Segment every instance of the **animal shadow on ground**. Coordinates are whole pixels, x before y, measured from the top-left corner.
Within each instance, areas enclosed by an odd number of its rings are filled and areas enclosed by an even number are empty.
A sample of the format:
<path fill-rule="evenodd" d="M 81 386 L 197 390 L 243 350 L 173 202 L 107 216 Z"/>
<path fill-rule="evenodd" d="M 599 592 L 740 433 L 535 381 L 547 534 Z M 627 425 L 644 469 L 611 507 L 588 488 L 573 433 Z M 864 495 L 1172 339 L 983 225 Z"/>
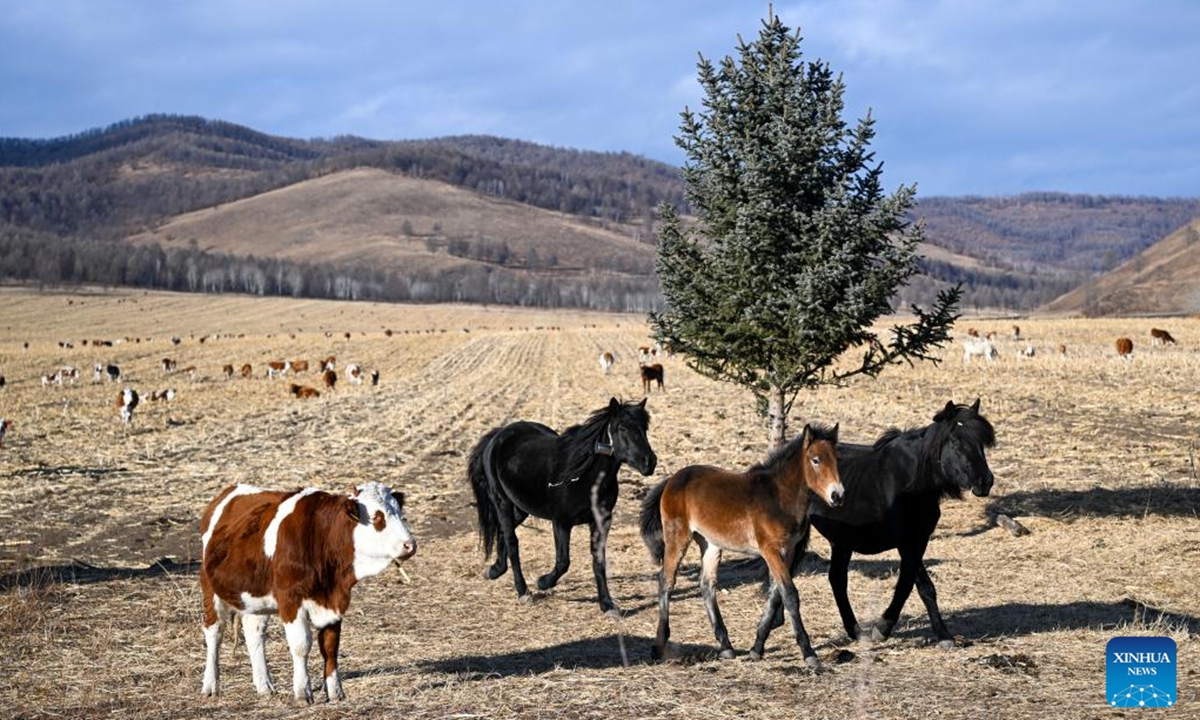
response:
<path fill-rule="evenodd" d="M 459 680 L 476 680 L 541 674 L 559 669 L 599 669 L 618 668 L 623 665 L 618 635 L 582 639 L 542 648 L 491 655 L 473 655 L 417 662 L 417 667 L 423 671 L 457 675 Z M 631 664 L 644 664 L 650 661 L 652 638 L 625 634 L 624 641 L 627 656 Z M 684 644 L 678 646 L 678 655 L 683 659 L 716 659 L 716 649 L 708 646 Z M 366 671 L 359 674 L 372 675 L 390 671 L 386 668 Z"/>
<path fill-rule="evenodd" d="M 191 574 L 199 572 L 200 565 L 199 561 L 177 562 L 169 558 L 164 558 L 144 568 L 109 568 L 93 565 L 76 560 L 64 565 L 34 567 L 0 576 L 0 591 L 6 591 L 14 588 L 57 583 L 82 584 L 100 583 L 116 580 L 152 578 L 172 574 Z"/>
<path fill-rule="evenodd" d="M 1200 632 L 1200 618 L 1190 615 L 1167 612 L 1127 599 L 1114 602 L 1085 601 L 1056 604 L 1012 603 L 986 607 L 975 607 L 947 613 L 947 624 L 969 638 L 1027 635 L 1061 630 L 1092 629 L 1110 630 L 1129 623 L 1155 624 L 1160 622 L 1167 625 L 1184 627 L 1192 636 Z M 895 636 L 928 634 L 928 628 L 923 615 L 916 621 L 909 623 L 905 631 Z"/>
<path fill-rule="evenodd" d="M 1164 517 L 1194 517 L 1200 509 L 1200 487 L 1176 487 L 1166 484 L 1137 486 L 1117 489 L 1097 487 L 1080 490 L 1065 490 L 1053 489 L 1011 493 L 988 502 L 986 511 L 990 516 L 999 513 L 1020 516 L 1036 515 L 1058 517 L 1082 516 L 1101 517 L 1135 517 L 1147 515 L 1156 515 Z"/>

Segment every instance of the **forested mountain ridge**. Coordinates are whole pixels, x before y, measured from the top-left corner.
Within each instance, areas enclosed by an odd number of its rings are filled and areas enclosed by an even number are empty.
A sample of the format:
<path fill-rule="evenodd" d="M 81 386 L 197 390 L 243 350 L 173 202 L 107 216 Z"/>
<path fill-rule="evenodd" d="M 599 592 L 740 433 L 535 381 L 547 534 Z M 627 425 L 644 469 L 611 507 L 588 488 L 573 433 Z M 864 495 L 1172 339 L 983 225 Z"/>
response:
<path fill-rule="evenodd" d="M 558 213 L 642 244 L 653 242 L 654 206 L 665 200 L 687 211 L 679 169 L 627 153 L 597 153 L 484 136 L 450 137 L 426 140 L 382 141 L 349 136 L 311 140 L 274 136 L 228 122 L 186 116 L 154 115 L 55 139 L 0 138 L 0 228 L 8 253 L 0 246 L 0 276 L 55 282 L 123 282 L 146 273 L 80 268 L 81 258 L 97 255 L 95 244 L 65 259 L 48 248 L 67 248 L 74 241 L 119 241 L 136 236 L 143 242 L 185 215 L 360 168 L 373 168 L 407 178 L 440 182 L 479 194 Z M 1200 200 L 1034 193 L 1011 197 L 922 198 L 912 218 L 924 221 L 929 249 L 920 274 L 900 295 L 901 302 L 928 302 L 935 290 L 960 281 L 966 283 L 965 307 L 1031 310 L 1135 255 L 1200 214 Z M 549 289 L 573 263 L 557 249 L 553 237 L 523 237 L 515 244 L 494 236 L 492 219 L 479 215 L 475 229 L 420 222 L 437 211 L 428 207 L 414 214 L 414 232 L 390 226 L 371 231 L 378 236 L 418 240 L 429 252 L 471 261 L 451 264 L 463 272 L 500 272 L 506 280 L 529 285 L 520 295 L 553 305 L 558 295 Z M 378 265 L 358 268 L 292 258 L 317 277 L 357 276 L 361 287 L 392 287 L 394 291 L 371 295 L 383 299 L 420 299 L 394 288 L 405 285 L 422 288 L 421 297 L 507 302 L 498 296 L 463 297 L 461 271 L 439 280 L 424 263 L 421 280 L 382 277 Z M 647 254 L 636 247 L 620 263 L 607 262 L 592 270 L 637 279 L 638 308 L 655 292 Z M 194 246 L 173 246 L 194 259 L 205 252 L 226 253 L 197 235 Z M 592 303 L 588 282 L 575 278 L 570 303 Z M 301 283 L 306 292 L 339 284 L 332 281 Z M 443 281 L 458 288 L 429 290 Z M 159 278 L 153 286 L 179 289 Z M 279 283 L 278 292 L 290 292 L 288 283 Z M 170 251 L 165 233 L 156 237 Z"/>

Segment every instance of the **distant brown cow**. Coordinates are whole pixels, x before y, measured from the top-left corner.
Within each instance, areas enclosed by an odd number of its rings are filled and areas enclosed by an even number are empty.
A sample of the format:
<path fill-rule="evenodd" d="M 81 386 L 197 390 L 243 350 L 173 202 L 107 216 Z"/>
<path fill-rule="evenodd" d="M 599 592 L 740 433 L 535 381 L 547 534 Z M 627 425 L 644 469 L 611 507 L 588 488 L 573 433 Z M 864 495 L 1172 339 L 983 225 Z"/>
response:
<path fill-rule="evenodd" d="M 243 378 L 250 378 L 252 375 L 252 365 L 247 363 L 242 366 L 240 370 L 240 373 Z"/>
<path fill-rule="evenodd" d="M 318 364 L 320 371 L 323 372 L 326 370 L 336 370 L 336 356 L 331 355 L 319 361 Z"/>
<path fill-rule="evenodd" d="M 336 372 L 332 370 L 325 370 L 322 374 L 322 380 L 325 386 L 331 390 L 335 387 L 338 377 Z"/>
<path fill-rule="evenodd" d="M 651 389 L 651 382 L 656 380 L 659 390 L 663 389 L 664 376 L 663 365 L 656 363 L 649 365 L 644 365 L 640 366 L 640 371 L 643 388 L 645 394 L 649 394 Z"/>
<path fill-rule="evenodd" d="M 305 399 L 316 398 L 320 396 L 320 392 L 314 388 L 296 384 L 292 384 L 289 389 L 294 396 L 299 399 Z"/>
<path fill-rule="evenodd" d="M 307 360 L 292 360 L 291 363 L 291 369 L 296 373 L 309 371 L 309 364 Z"/>
<path fill-rule="evenodd" d="M 972 337 L 976 337 L 976 338 L 980 337 L 979 333 L 977 329 L 973 327 L 969 327 L 967 330 L 967 335 Z"/>
<path fill-rule="evenodd" d="M 1060 355 L 1065 356 L 1067 353 L 1067 348 L 1065 344 L 1060 343 L 1057 347 L 1057 350 Z"/>
<path fill-rule="evenodd" d="M 267 363 L 267 377 L 272 378 L 279 377 L 287 373 L 291 368 L 290 362 L 280 361 L 271 361 Z"/>
<path fill-rule="evenodd" d="M 177 367 L 177 361 L 173 359 L 169 358 L 163 358 L 160 363 L 164 373 L 171 373 L 175 371 Z"/>
<path fill-rule="evenodd" d="M 222 369 L 223 374 L 227 380 L 232 378 L 234 374 L 234 368 L 232 364 L 225 364 Z"/>
<path fill-rule="evenodd" d="M 1130 358 L 1132 354 L 1134 347 L 1132 340 L 1126 337 L 1123 337 L 1116 340 L 1115 347 L 1118 355 L 1124 358 Z"/>
<path fill-rule="evenodd" d="M 1152 328 L 1149 332 L 1151 337 L 1151 345 L 1177 345 L 1176 341 L 1168 331 L 1156 328 Z"/>

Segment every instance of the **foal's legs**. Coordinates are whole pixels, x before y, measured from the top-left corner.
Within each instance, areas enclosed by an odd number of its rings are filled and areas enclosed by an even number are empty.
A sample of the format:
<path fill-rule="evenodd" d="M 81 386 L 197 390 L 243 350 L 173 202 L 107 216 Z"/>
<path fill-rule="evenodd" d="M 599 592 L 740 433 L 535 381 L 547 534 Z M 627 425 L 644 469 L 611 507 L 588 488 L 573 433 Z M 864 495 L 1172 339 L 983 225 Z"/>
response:
<path fill-rule="evenodd" d="M 938 608 L 936 590 L 922 559 L 919 563 L 916 578 L 916 586 L 919 594 L 928 612 L 932 628 L 939 641 L 939 646 L 943 649 L 952 649 L 955 644 L 954 638 L 948 631 Z"/>
<path fill-rule="evenodd" d="M 690 534 L 685 524 L 679 519 L 668 520 L 664 517 L 663 528 L 664 551 L 662 567 L 659 578 L 659 623 L 655 643 L 652 649 L 652 658 L 662 660 L 665 656 L 666 645 L 670 635 L 669 612 L 669 604 L 670 592 L 674 589 L 678 567 L 690 543 Z"/>
<path fill-rule="evenodd" d="M 716 584 L 718 567 L 721 556 L 721 548 L 714 544 L 709 544 L 704 548 L 700 578 L 700 589 L 710 621 L 717 641 L 721 648 L 720 655 L 721 659 L 731 659 L 735 657 L 728 633 L 718 606 L 716 596 Z"/>
<path fill-rule="evenodd" d="M 792 552 L 796 552 L 794 545 L 783 553 L 767 551 L 763 556 L 772 577 L 773 585 L 776 589 L 769 600 L 759 625 L 759 630 L 752 656 L 761 657 L 767 634 L 770 632 L 770 623 L 775 611 L 773 605 L 776 593 L 781 595 L 784 606 L 793 626 L 796 640 L 806 663 L 813 668 L 819 666 L 819 662 L 803 624 L 800 614 L 798 592 L 792 580 L 789 570 Z"/>
<path fill-rule="evenodd" d="M 546 590 L 555 586 L 562 575 L 569 569 L 570 561 L 570 539 L 572 528 L 569 524 L 556 521 L 553 524 L 553 530 L 555 546 L 555 564 L 552 571 L 539 577 L 537 581 L 538 590 Z"/>

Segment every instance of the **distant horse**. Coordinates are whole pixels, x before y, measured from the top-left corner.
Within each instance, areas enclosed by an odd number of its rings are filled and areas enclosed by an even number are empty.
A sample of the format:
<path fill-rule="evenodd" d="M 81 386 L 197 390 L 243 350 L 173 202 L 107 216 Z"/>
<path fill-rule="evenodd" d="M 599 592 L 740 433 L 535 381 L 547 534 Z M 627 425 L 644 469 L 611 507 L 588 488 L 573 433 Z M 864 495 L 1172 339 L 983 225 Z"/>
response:
<path fill-rule="evenodd" d="M 656 381 L 659 389 L 662 390 L 664 383 L 664 370 L 661 364 L 656 363 L 649 365 L 641 365 L 639 369 L 644 394 L 649 395 L 652 381 Z"/>
<path fill-rule="evenodd" d="M 839 472 L 845 487 L 845 502 L 836 509 L 813 503 L 809 509 L 812 526 L 829 540 L 832 550 L 828 577 L 846 632 L 854 639 L 866 634 L 878 641 L 890 635 L 915 584 L 926 608 L 933 630 L 943 648 L 953 647 L 954 641 L 939 612 L 934 585 L 922 560 L 940 516 L 940 500 L 944 497 L 960 497 L 965 488 L 980 497 L 987 496 L 994 482 L 984 451 L 995 444 L 994 428 L 979 412 L 979 399 L 970 406 L 949 403 L 933 417 L 933 424 L 906 431 L 888 430 L 873 445 L 841 444 L 839 448 Z M 893 597 L 879 621 L 865 627 L 858 625 L 847 595 L 848 567 L 853 553 L 874 554 L 898 548 L 901 566 Z"/>
<path fill-rule="evenodd" d="M 1177 343 L 1169 331 L 1157 328 L 1153 328 L 1149 331 L 1152 346 L 1159 345 L 1176 345 Z"/>
<path fill-rule="evenodd" d="M 609 375 L 615 362 L 615 358 L 612 352 L 608 351 L 603 351 L 599 358 L 599 363 L 602 370 L 605 375 Z"/>
<path fill-rule="evenodd" d="M 620 404 L 614 397 L 607 406 L 594 412 L 581 424 L 569 428 L 560 435 L 545 425 L 533 422 L 519 422 L 493 429 L 481 438 L 469 457 L 468 476 L 476 501 L 479 529 L 486 558 L 496 549 L 496 559 L 485 575 L 492 580 L 504 575 L 511 560 L 514 589 L 523 602 L 530 598 L 521 565 L 516 528 L 530 515 L 552 521 L 555 541 L 555 569 L 536 580 L 539 590 L 551 589 L 569 568 L 570 537 L 573 526 L 589 524 L 594 573 L 600 607 L 604 612 L 618 613 L 607 585 L 605 545 L 618 492 L 617 476 L 622 463 L 628 463 L 646 477 L 654 472 L 658 460 L 646 437 L 650 419 L 644 402 Z"/>
<path fill-rule="evenodd" d="M 800 543 L 808 534 L 807 512 L 814 493 L 831 506 L 841 504 L 844 492 L 838 476 L 837 430 L 808 425 L 800 435 L 776 451 L 764 462 L 741 474 L 710 466 L 687 466 L 653 488 L 644 500 L 640 518 L 641 534 L 653 558 L 662 564 L 659 580 L 659 623 L 653 656 L 663 658 L 669 636 L 669 595 L 675 584 L 677 570 L 694 534 L 702 550 L 701 592 L 723 658 L 735 657 L 716 599 L 717 569 L 723 550 L 754 554 L 765 559 L 773 583 L 750 657 L 760 659 L 782 598 L 804 658 L 810 666 L 819 664 L 799 614 L 799 597 L 789 570 L 794 555 L 804 550 Z"/>
<path fill-rule="evenodd" d="M 990 339 L 969 339 L 964 342 L 964 354 L 963 359 L 964 365 L 969 365 L 971 358 L 977 356 L 986 360 L 989 364 L 993 363 L 998 356 L 998 352 L 994 345 Z"/>

